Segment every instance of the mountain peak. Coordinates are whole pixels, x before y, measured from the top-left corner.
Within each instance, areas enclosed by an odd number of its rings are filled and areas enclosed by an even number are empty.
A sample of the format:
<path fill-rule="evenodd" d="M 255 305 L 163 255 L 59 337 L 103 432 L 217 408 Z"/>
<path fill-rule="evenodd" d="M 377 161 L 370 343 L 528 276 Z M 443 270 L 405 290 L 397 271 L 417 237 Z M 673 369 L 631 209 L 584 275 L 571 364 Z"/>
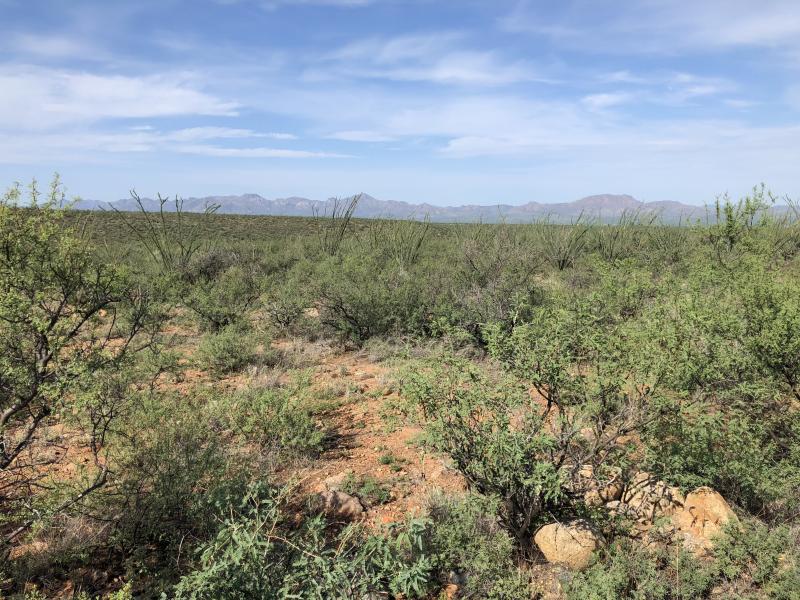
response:
<path fill-rule="evenodd" d="M 585 197 L 571 203 L 584 209 L 605 210 L 622 210 L 639 208 L 644 204 L 627 194 L 599 194 Z"/>

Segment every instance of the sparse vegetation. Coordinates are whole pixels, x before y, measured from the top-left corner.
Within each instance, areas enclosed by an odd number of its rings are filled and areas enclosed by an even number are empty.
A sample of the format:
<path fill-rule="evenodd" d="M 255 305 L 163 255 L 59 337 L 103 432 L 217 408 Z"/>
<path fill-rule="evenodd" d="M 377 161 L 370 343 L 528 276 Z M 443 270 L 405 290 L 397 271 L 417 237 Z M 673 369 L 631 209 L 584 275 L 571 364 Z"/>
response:
<path fill-rule="evenodd" d="M 69 588 L 79 598 L 441 598 L 531 598 L 555 581 L 567 598 L 795 598 L 800 584 L 800 268 L 798 220 L 769 213 L 773 199 L 763 187 L 738 203 L 721 197 L 709 222 L 673 227 L 631 214 L 610 225 L 590 222 L 450 225 L 353 219 L 357 198 L 337 204 L 334 214 L 305 219 L 246 217 L 176 212 L 82 214 L 63 209 L 58 181 L 44 199 L 34 185 L 30 207 L 14 187 L 0 205 L 0 505 L 2 597 L 48 599 Z M 557 567 L 538 536 L 544 526 L 580 523 L 596 543 L 581 567 Z M 734 509 L 694 546 L 699 534 L 678 523 L 684 501 L 697 492 Z M 635 513 L 656 491 L 671 499 L 646 505 L 651 514 Z"/>

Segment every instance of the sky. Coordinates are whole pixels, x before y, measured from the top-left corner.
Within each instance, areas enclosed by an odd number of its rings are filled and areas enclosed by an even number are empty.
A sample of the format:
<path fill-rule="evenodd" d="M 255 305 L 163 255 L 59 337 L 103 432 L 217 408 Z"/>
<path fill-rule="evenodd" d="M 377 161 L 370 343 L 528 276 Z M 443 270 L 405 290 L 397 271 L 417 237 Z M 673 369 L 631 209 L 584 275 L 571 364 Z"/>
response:
<path fill-rule="evenodd" d="M 446 205 L 569 201 L 597 193 L 628 193 L 643 201 L 674 200 L 701 205 L 726 192 L 737 198 L 762 181 L 777 194 L 800 195 L 800 2 L 793 0 L 287 0 L 0 0 L 0 185 L 60 174 L 69 194 L 97 200 L 123 199 L 133 189 L 143 196 L 257 193 L 269 198 L 295 195 L 318 199 L 364 192 L 379 198 Z"/>

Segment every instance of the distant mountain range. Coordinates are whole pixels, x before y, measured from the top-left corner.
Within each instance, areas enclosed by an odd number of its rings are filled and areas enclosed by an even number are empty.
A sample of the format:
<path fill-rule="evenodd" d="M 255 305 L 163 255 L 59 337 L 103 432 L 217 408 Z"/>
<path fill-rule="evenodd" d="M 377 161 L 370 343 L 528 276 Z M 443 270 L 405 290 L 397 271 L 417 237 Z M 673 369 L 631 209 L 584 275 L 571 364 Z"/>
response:
<path fill-rule="evenodd" d="M 362 193 L 354 216 L 363 218 L 422 219 L 427 215 L 433 222 L 497 222 L 522 223 L 548 218 L 555 222 L 571 222 L 582 216 L 607 222 L 617 221 L 623 214 L 638 214 L 648 217 L 657 215 L 662 221 L 671 223 L 706 218 L 706 208 L 671 201 L 641 202 L 629 195 L 619 194 L 606 194 L 589 196 L 572 202 L 558 203 L 531 202 L 521 205 L 496 204 L 486 205 L 436 206 L 428 203 L 414 204 L 400 201 L 380 200 Z M 203 212 L 207 206 L 218 205 L 218 213 L 227 214 L 293 216 L 311 216 L 315 214 L 330 214 L 336 200 L 332 199 L 321 201 L 298 197 L 267 199 L 255 193 L 236 196 L 211 196 L 198 198 L 192 197 L 183 200 L 183 210 L 190 212 Z M 81 200 L 74 207 L 80 210 L 116 209 L 123 211 L 139 210 L 133 198 L 111 202 Z M 159 202 L 145 197 L 142 201 L 146 211 L 158 210 Z M 174 210 L 175 204 L 170 200 L 164 209 Z"/>

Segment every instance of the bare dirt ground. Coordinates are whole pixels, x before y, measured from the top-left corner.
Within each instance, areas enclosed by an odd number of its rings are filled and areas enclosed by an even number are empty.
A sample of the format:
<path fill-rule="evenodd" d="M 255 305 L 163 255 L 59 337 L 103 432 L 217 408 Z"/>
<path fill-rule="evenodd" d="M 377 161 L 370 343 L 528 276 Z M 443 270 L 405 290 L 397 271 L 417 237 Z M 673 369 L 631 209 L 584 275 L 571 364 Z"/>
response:
<path fill-rule="evenodd" d="M 396 522 L 421 513 L 431 495 L 438 491 L 451 493 L 465 490 L 463 478 L 449 466 L 446 458 L 425 448 L 420 442 L 422 429 L 397 417 L 392 410 L 401 400 L 396 384 L 396 374 L 391 367 L 372 361 L 365 353 L 351 352 L 325 355 L 313 369 L 313 385 L 316 390 L 332 386 L 348 390 L 339 407 L 326 415 L 325 427 L 331 441 L 320 458 L 299 473 L 302 480 L 301 487 L 308 495 L 325 491 L 333 480 L 338 484 L 348 476 L 353 480 L 372 480 L 389 492 L 387 501 L 368 506 L 366 522 L 376 525 Z"/>

